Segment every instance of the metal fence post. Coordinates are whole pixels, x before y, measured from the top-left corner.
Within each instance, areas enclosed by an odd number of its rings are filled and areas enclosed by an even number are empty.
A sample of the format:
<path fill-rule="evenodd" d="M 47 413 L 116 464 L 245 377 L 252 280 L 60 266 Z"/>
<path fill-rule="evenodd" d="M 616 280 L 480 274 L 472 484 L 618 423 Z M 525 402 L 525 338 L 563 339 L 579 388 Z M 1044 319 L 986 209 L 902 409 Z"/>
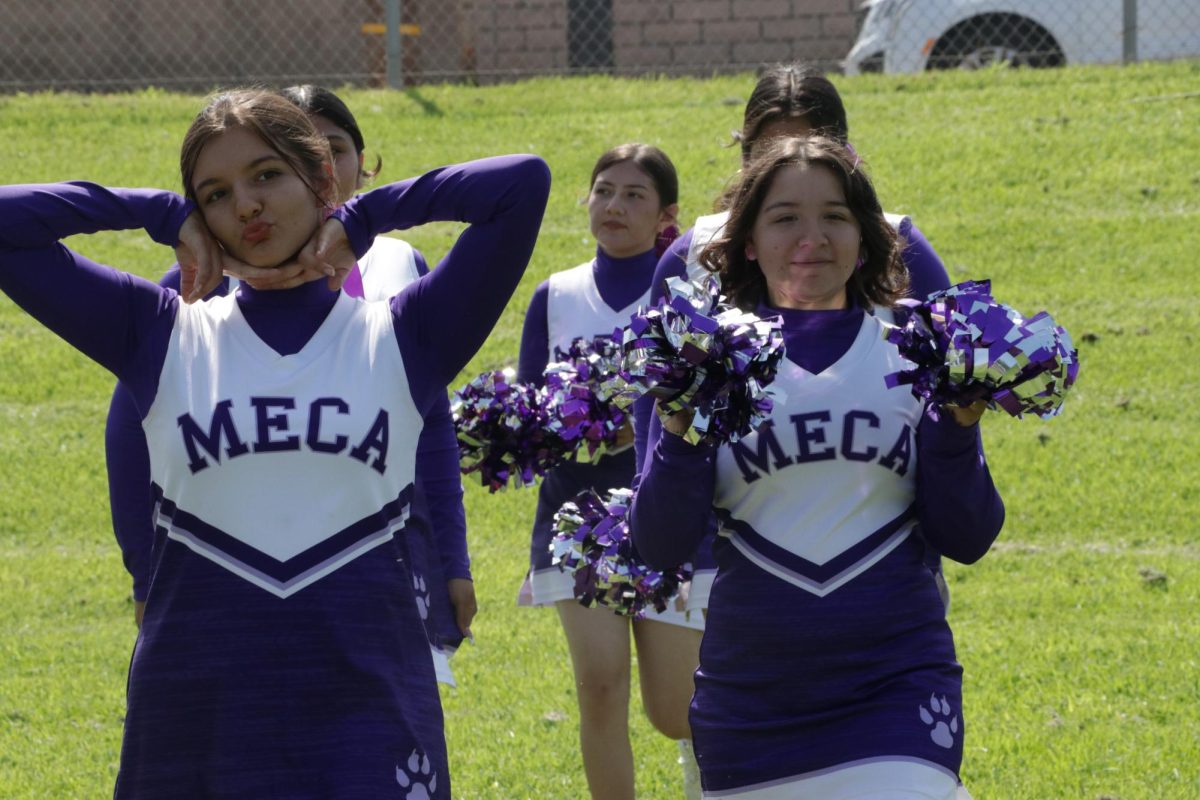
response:
<path fill-rule="evenodd" d="M 1137 53 L 1137 41 L 1138 37 L 1137 24 L 1137 0 L 1123 0 L 1123 62 L 1127 64 L 1136 62 L 1138 58 Z"/>
<path fill-rule="evenodd" d="M 395 89 L 402 89 L 404 79 L 403 70 L 401 34 L 401 0 L 386 0 L 386 21 L 387 29 L 386 40 L 387 82 L 389 87 Z"/>

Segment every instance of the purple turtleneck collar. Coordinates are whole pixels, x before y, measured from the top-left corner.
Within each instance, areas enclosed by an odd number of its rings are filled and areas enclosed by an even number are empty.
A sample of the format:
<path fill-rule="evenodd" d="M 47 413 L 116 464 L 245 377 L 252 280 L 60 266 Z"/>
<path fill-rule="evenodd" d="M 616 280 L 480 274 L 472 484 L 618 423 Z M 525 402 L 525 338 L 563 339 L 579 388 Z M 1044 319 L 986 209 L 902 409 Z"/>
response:
<path fill-rule="evenodd" d="M 601 297 L 611 309 L 620 310 L 630 305 L 646 292 L 652 279 L 658 258 L 656 250 L 652 248 L 642 253 L 626 258 L 618 258 L 608 255 L 598 246 L 592 271 Z"/>
<path fill-rule="evenodd" d="M 768 306 L 764 301 L 756 308 L 756 313 L 763 318 L 777 316 L 781 318 L 787 357 L 799 366 L 811 373 L 820 373 L 841 358 L 854 342 L 861 327 L 864 311 L 856 306 L 847 309 L 817 310 L 780 309 Z"/>
<path fill-rule="evenodd" d="M 237 290 L 237 301 L 245 318 L 255 334 L 280 355 L 291 355 L 299 351 L 319 328 L 336 302 L 339 293 L 330 291 L 324 279 L 318 279 L 291 289 L 281 290 L 256 290 L 244 282 L 240 283 Z"/>

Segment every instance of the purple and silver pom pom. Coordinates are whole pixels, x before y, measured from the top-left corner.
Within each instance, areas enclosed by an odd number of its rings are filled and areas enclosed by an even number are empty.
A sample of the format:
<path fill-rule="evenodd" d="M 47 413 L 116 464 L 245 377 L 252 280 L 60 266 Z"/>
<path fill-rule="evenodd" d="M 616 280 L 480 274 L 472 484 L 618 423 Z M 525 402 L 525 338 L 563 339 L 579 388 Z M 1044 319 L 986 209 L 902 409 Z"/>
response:
<path fill-rule="evenodd" d="M 514 372 L 510 369 L 483 373 L 454 394 L 451 410 L 458 440 L 461 470 L 463 474 L 478 472 L 481 482 L 493 492 L 503 489 L 510 484 L 516 487 L 532 485 L 536 478 L 562 459 L 561 450 L 547 433 L 545 413 L 536 388 L 513 380 Z"/>
<path fill-rule="evenodd" d="M 619 402 L 626 403 L 645 393 L 658 398 L 660 413 L 671 414 L 687 409 L 696 412 L 686 438 L 693 442 L 734 442 L 764 423 L 781 394 L 770 386 L 785 352 L 778 318 L 763 319 L 728 305 L 719 292 L 718 280 L 710 276 L 697 285 L 675 277 L 668 282 L 669 297 L 656 307 L 635 316 L 620 333 L 623 361 L 617 388 Z"/>
<path fill-rule="evenodd" d="M 621 407 L 611 402 L 611 393 L 607 387 L 619 368 L 620 358 L 618 344 L 610 337 L 597 337 L 591 340 L 580 337 L 574 340 L 565 352 L 555 347 L 555 361 L 546 367 L 541 395 L 549 435 L 558 439 L 564 452 L 583 462 L 592 462 L 616 446 L 621 435 L 628 427 L 628 415 Z"/>
<path fill-rule="evenodd" d="M 889 387 L 911 383 L 914 395 L 926 400 L 928 413 L 936 419 L 940 405 L 968 405 L 983 398 L 991 408 L 1000 408 L 1017 418 L 1029 412 L 1045 419 L 1059 414 L 1067 391 L 1078 376 L 1078 354 L 1068 333 L 1044 311 L 1028 319 L 1009 306 L 998 303 L 990 296 L 990 281 L 968 281 L 934 294 L 923 303 L 914 304 L 906 325 L 889 329 L 886 336 L 915 367 L 885 377 Z"/>
<path fill-rule="evenodd" d="M 617 615 L 643 617 L 649 608 L 663 612 L 678 592 L 680 584 L 691 578 L 691 564 L 666 572 L 649 569 L 636 555 L 626 519 L 633 496 L 630 489 L 614 489 L 603 500 L 595 491 L 587 490 L 563 505 L 553 519 L 555 535 L 550 545 L 552 562 L 575 578 L 574 596 L 585 606 L 602 605 L 610 607 Z"/>

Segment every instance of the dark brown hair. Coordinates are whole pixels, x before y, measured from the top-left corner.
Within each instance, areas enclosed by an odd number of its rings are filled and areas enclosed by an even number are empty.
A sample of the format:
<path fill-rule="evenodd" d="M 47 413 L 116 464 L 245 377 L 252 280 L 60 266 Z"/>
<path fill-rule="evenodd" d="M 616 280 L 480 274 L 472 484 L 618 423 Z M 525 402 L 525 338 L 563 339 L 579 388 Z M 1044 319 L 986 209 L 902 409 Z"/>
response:
<path fill-rule="evenodd" d="M 874 188 L 857 155 L 843 143 L 826 136 L 782 138 L 765 144 L 744 169 L 728 195 L 730 216 L 720 235 L 705 247 L 700 256 L 700 264 L 720 276 L 723 291 L 739 309 L 753 310 L 767 298 L 765 278 L 758 264 L 745 258 L 746 244 L 776 175 L 787 166 L 804 166 L 828 169 L 839 180 L 849 208 L 860 228 L 862 265 L 854 270 L 845 286 L 850 303 L 866 308 L 875 305 L 893 305 L 907 290 L 908 274 L 900 259 L 900 243 L 895 232 L 885 218 Z"/>
<path fill-rule="evenodd" d="M 362 156 L 365 149 L 365 140 L 355 117 L 342 99 L 329 89 L 311 84 L 287 86 L 279 92 L 309 115 L 320 115 L 343 130 L 350 136 L 357 155 Z M 363 179 L 370 179 L 379 174 L 382 164 L 381 156 L 377 156 L 375 165 L 371 170 L 363 169 L 359 170 Z"/>
<path fill-rule="evenodd" d="M 788 119 L 802 119 L 813 132 L 846 143 L 848 136 L 848 126 L 845 108 L 837 89 L 827 78 L 811 67 L 798 63 L 775 65 L 766 69 L 760 76 L 746 104 L 742 129 L 739 136 L 744 163 L 749 161 L 751 152 L 764 128 L 777 121 Z"/>
<path fill-rule="evenodd" d="M 632 162 L 650 177 L 659 196 L 660 208 L 678 203 L 678 179 L 675 167 L 667 155 L 656 146 L 639 143 L 626 143 L 612 148 L 599 157 L 592 171 L 589 187 L 593 186 L 600 173 L 617 164 L 627 161 Z"/>
<path fill-rule="evenodd" d="M 308 115 L 292 102 L 277 93 L 261 89 L 236 89 L 214 95 L 193 121 L 184 138 L 180 159 L 184 193 L 192 202 L 197 202 L 193 187 L 195 168 L 202 150 L 213 138 L 233 128 L 241 127 L 258 136 L 286 162 L 317 197 L 328 203 L 332 185 L 331 156 L 328 141 L 317 131 Z"/>

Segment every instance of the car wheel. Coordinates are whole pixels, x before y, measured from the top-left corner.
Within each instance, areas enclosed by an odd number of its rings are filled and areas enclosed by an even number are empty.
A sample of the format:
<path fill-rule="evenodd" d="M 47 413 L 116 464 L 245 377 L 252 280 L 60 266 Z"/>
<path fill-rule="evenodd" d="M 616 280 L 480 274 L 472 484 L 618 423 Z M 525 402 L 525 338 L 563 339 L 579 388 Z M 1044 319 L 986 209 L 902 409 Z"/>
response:
<path fill-rule="evenodd" d="M 972 18 L 957 24 L 940 37 L 930 53 L 926 69 L 952 68 L 975 69 L 1001 64 L 1016 67 L 1049 67 L 1062 65 L 1065 61 L 1060 47 L 1051 34 L 1039 24 L 1027 18 L 1011 14 L 989 14 Z"/>

